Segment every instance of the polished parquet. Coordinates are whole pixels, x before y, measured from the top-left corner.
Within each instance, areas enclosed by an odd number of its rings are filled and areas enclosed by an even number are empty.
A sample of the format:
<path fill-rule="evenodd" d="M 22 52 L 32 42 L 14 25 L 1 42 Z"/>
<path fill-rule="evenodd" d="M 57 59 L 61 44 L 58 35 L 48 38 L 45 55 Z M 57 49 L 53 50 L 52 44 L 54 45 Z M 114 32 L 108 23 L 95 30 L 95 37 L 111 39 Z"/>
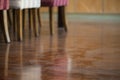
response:
<path fill-rule="evenodd" d="M 92 22 L 86 21 L 81 21 L 77 20 L 79 21 L 68 21 L 68 33 L 66 33 L 61 29 L 59 29 L 53 37 L 49 36 L 49 31 L 47 22 L 42 22 L 44 23 L 42 29 L 40 37 L 37 38 L 33 37 L 25 37 L 24 41 L 22 42 L 13 41 L 11 44 L 6 44 L 2 42 L 0 44 L 0 80 L 120 80 L 120 23 L 112 22 L 106 21 L 108 22 L 102 21 L 103 22 L 96 21 Z"/>

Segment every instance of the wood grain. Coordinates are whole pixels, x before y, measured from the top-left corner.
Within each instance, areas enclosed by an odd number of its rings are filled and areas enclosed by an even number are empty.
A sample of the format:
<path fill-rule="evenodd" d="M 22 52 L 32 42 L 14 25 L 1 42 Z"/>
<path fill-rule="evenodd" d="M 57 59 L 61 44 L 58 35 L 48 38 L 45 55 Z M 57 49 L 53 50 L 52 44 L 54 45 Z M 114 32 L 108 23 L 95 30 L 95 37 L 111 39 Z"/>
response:
<path fill-rule="evenodd" d="M 120 13 L 120 0 L 104 0 L 104 12 L 107 13 Z"/>
<path fill-rule="evenodd" d="M 70 4 L 73 4 L 74 8 L 73 9 L 75 10 L 72 10 L 76 13 L 101 13 L 101 0 L 79 0 L 81 1 L 76 0 L 72 3 Z M 69 4 L 68 8 L 70 6 Z M 70 10 L 70 9 L 69 8 L 69 10 Z"/>

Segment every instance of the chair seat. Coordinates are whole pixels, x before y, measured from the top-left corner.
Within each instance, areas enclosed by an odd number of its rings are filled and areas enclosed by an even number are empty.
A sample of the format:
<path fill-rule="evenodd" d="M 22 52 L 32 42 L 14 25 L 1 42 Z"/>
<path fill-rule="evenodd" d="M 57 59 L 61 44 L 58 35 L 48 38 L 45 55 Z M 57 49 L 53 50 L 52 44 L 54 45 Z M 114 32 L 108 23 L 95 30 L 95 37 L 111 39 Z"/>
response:
<path fill-rule="evenodd" d="M 67 5 L 68 1 L 69 0 L 41 0 L 41 6 L 63 6 Z"/>
<path fill-rule="evenodd" d="M 32 8 L 39 8 L 40 6 L 41 1 L 40 3 L 41 0 L 10 0 L 10 8 L 19 9 Z"/>
<path fill-rule="evenodd" d="M 4 10 L 9 8 L 9 0 L 0 0 L 0 10 Z"/>

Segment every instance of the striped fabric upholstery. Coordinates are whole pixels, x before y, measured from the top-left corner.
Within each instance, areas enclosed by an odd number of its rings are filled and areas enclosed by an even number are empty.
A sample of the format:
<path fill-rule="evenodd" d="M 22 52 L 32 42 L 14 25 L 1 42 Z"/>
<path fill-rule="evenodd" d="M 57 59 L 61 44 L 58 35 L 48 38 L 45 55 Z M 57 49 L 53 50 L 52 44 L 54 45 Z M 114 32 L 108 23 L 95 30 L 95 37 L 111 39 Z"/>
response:
<path fill-rule="evenodd" d="M 67 5 L 68 1 L 69 0 L 41 0 L 41 5 L 44 6 L 63 6 Z"/>
<path fill-rule="evenodd" d="M 10 0 L 10 8 L 20 9 L 31 8 L 39 8 L 40 6 L 41 0 Z"/>
<path fill-rule="evenodd" d="M 0 0 L 0 10 L 4 10 L 9 8 L 9 0 Z"/>

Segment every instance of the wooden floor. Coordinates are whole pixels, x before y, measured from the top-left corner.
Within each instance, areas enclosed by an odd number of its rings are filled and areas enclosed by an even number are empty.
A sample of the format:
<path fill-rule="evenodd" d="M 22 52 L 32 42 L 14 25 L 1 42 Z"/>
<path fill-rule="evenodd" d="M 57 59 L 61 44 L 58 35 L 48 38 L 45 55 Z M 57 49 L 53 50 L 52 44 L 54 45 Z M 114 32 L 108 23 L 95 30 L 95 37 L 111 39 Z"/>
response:
<path fill-rule="evenodd" d="M 49 36 L 49 29 L 46 22 L 42 22 L 44 23 L 43 25 L 41 34 L 39 38 L 31 37 L 33 38 L 25 37 L 25 38 L 23 42 L 19 42 L 15 41 L 10 44 L 6 44 L 2 42 L 0 44 L 0 80 L 120 80 L 120 23 L 117 23 L 113 21 L 101 21 L 103 22 L 97 21 L 81 21 L 77 20 L 79 21 L 68 21 L 68 33 L 66 33 L 61 29 L 55 32 L 58 34 L 56 34 L 52 37 Z"/>

